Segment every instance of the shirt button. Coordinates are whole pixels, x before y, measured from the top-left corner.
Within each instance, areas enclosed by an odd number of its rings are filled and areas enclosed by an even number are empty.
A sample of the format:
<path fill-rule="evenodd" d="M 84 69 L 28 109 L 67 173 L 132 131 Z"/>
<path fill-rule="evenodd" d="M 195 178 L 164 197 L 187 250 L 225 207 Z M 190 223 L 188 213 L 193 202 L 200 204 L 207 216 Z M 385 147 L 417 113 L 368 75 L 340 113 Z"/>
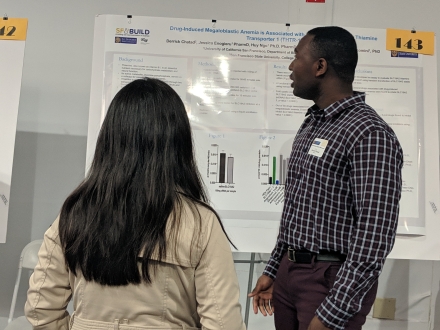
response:
<path fill-rule="evenodd" d="M 298 179 L 300 179 L 301 178 L 301 174 L 297 174 L 296 177 Z"/>
<path fill-rule="evenodd" d="M 307 152 L 307 147 L 304 147 L 303 150 L 303 152 Z"/>

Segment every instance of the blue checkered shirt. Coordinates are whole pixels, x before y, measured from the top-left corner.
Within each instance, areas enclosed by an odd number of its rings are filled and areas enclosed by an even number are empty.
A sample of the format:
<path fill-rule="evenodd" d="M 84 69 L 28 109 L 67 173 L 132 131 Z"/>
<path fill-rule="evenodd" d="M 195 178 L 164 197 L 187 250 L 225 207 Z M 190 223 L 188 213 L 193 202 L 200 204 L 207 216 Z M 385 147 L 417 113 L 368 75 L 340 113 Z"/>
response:
<path fill-rule="evenodd" d="M 339 251 L 348 256 L 338 274 L 332 290 L 317 310 L 316 315 L 326 326 L 337 329 L 343 329 L 346 321 L 360 310 L 364 296 L 376 281 L 382 269 L 386 257 L 393 247 L 397 226 L 402 183 L 401 172 L 403 161 L 403 153 L 397 138 L 393 131 L 375 111 L 365 103 L 365 94 L 356 92 L 353 96 L 347 97 L 321 110 L 315 105 L 309 109 L 293 143 L 285 189 L 285 202 L 276 245 L 263 274 L 275 278 L 280 262 L 288 247 L 316 252 L 321 250 Z M 328 143 L 321 156 L 309 154 L 312 144 L 321 145 L 325 139 Z"/>

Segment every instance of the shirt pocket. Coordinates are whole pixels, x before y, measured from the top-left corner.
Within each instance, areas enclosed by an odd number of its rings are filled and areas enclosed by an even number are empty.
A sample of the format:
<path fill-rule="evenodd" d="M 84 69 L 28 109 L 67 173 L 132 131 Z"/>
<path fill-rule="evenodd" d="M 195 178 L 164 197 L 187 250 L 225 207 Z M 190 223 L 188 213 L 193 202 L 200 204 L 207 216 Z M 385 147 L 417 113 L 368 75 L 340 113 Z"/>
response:
<path fill-rule="evenodd" d="M 312 155 L 308 155 L 307 167 L 309 175 L 309 183 L 331 192 L 331 193 L 335 193 L 334 189 L 347 189 L 349 182 L 349 173 L 350 171 L 348 159 L 343 148 L 335 148 L 329 143 L 327 149 L 321 157 L 317 157 Z"/>

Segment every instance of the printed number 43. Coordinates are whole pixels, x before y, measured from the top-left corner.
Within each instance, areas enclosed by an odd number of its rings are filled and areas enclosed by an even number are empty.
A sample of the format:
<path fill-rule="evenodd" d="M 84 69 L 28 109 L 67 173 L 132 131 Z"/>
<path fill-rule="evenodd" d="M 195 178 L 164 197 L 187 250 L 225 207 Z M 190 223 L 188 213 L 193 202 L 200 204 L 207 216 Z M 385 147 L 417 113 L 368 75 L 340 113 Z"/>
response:
<path fill-rule="evenodd" d="M 418 39 L 409 39 L 403 46 L 404 47 L 405 47 L 408 49 L 412 49 L 419 50 L 423 49 L 422 40 Z M 396 48 L 402 48 L 402 40 L 401 38 L 396 38 Z"/>
<path fill-rule="evenodd" d="M 16 27 L 14 26 L 7 26 L 9 27 L 3 26 L 4 27 L 0 28 L 0 36 L 4 36 L 6 31 L 6 36 L 13 36 L 15 31 L 16 31 Z"/>

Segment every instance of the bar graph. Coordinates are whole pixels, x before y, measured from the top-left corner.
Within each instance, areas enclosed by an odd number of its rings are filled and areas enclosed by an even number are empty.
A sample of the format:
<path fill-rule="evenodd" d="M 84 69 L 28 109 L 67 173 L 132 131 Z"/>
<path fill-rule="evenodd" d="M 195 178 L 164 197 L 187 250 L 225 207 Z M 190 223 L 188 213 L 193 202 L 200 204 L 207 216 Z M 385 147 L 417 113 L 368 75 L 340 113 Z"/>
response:
<path fill-rule="evenodd" d="M 286 180 L 287 175 L 287 171 L 289 158 L 282 154 L 281 153 L 277 156 L 271 155 L 271 148 L 267 145 L 263 145 L 259 151 L 259 164 L 258 177 L 263 185 L 284 185 Z"/>
<path fill-rule="evenodd" d="M 228 157 L 227 164 L 227 183 L 233 184 L 233 173 L 234 161 L 234 157 Z"/>
<path fill-rule="evenodd" d="M 207 175 L 210 184 L 223 184 L 225 183 L 230 184 L 234 184 L 234 158 L 231 153 L 228 156 L 225 150 L 220 149 L 218 144 L 211 144 L 208 153 L 208 166 Z"/>

